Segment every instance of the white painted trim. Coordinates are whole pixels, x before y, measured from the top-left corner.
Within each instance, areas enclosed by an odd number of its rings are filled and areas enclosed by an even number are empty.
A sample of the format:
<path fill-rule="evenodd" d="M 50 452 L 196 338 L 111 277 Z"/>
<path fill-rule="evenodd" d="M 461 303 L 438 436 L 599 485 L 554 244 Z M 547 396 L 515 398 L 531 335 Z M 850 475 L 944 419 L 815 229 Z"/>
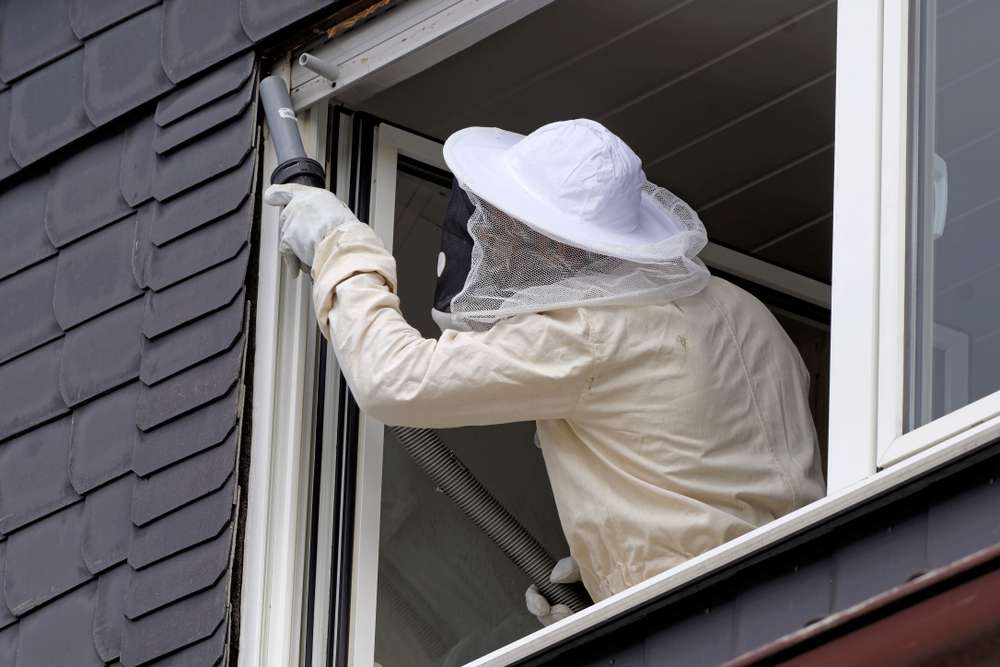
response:
<path fill-rule="evenodd" d="M 345 104 L 357 106 L 359 102 L 431 66 L 489 36 L 550 3 L 553 0 L 410 0 L 382 15 L 310 52 L 316 56 L 338 67 L 339 77 L 334 88 L 328 81 L 297 65 L 293 69 L 293 105 L 297 110 L 308 107 L 323 99 L 334 97 Z"/>
<path fill-rule="evenodd" d="M 881 174 L 880 245 L 877 434 L 879 458 L 884 450 L 903 430 L 907 336 L 906 298 L 907 282 L 907 227 L 909 188 L 908 150 L 909 146 L 909 77 L 908 0 L 884 0 L 882 86 Z"/>
<path fill-rule="evenodd" d="M 340 371 L 333 348 L 327 341 L 320 341 L 326 348 L 326 375 L 319 380 L 325 383 L 325 402 L 316 409 L 326 411 L 323 423 L 321 469 L 319 477 L 322 482 L 319 494 L 317 533 L 312 539 L 317 540 L 315 571 L 315 588 L 313 618 L 312 649 L 313 664 L 324 664 L 328 645 L 331 640 L 330 621 L 331 616 L 333 575 L 335 565 L 336 485 L 337 438 L 340 427 L 337 408 L 340 403 Z M 339 122 L 339 131 L 336 161 L 336 174 L 331 174 L 333 190 L 342 200 L 347 201 L 350 187 L 350 166 L 352 125 L 349 116 L 341 115 Z M 307 617 L 309 609 L 303 609 L 303 616 Z"/>
<path fill-rule="evenodd" d="M 995 417 L 913 456 L 894 466 L 838 491 L 666 571 L 569 617 L 501 648 L 471 663 L 466 667 L 501 667 L 537 654 L 600 625 L 640 605 L 677 590 L 696 579 L 724 568 L 779 541 L 818 525 L 847 510 L 948 463 L 959 459 L 1000 437 L 1000 417 Z"/>
<path fill-rule="evenodd" d="M 838 3 L 837 55 L 836 108 L 834 162 L 834 194 L 829 437 L 828 466 L 828 491 L 835 492 L 863 480 L 875 472 L 877 381 L 878 292 L 881 137 L 882 0 L 842 0 Z"/>
<path fill-rule="evenodd" d="M 359 428 L 359 458 L 355 518 L 355 537 L 349 647 L 350 665 L 366 667 L 374 663 L 379 542 L 380 538 L 380 511 L 384 425 L 363 412 Z M 387 124 L 382 124 L 376 130 L 375 155 L 372 173 L 372 204 L 369 217 L 371 226 L 387 248 L 392 248 L 395 220 L 396 181 L 399 155 L 404 155 L 441 169 L 446 169 L 441 144 Z"/>
<path fill-rule="evenodd" d="M 301 629 L 312 466 L 312 430 L 315 389 L 315 354 L 317 339 L 307 277 L 292 278 L 279 260 L 277 211 L 269 206 L 262 207 L 259 249 L 251 450 L 241 601 L 240 665 L 299 664 L 301 653 Z M 325 106 L 300 115 L 304 144 L 322 159 L 325 143 Z M 276 162 L 272 144 L 266 137 L 262 167 L 268 175 Z"/>
<path fill-rule="evenodd" d="M 774 290 L 827 309 L 831 308 L 831 288 L 824 283 L 777 266 L 743 253 L 709 242 L 698 256 L 710 267 Z"/>

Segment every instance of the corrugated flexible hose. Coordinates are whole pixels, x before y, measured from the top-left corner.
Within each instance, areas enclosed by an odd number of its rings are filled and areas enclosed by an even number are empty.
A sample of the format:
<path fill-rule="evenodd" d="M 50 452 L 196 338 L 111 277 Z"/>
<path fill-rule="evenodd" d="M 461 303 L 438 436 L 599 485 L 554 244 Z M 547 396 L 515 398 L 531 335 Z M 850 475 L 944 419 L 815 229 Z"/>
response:
<path fill-rule="evenodd" d="M 548 578 L 555 564 L 554 558 L 478 480 L 432 430 L 406 427 L 389 427 L 392 432 L 417 464 L 431 479 L 440 491 L 450 498 L 505 555 L 536 584 L 539 591 L 551 604 L 565 604 L 575 612 L 585 608 L 592 603 L 581 585 L 554 584 Z"/>

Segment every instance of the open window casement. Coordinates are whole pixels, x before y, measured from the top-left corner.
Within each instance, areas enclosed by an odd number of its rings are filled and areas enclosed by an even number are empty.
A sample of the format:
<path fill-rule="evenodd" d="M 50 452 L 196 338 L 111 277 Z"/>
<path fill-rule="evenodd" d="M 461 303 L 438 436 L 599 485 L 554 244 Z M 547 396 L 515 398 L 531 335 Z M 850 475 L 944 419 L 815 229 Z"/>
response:
<path fill-rule="evenodd" d="M 991 437 L 1000 431 L 1000 396 L 996 360 L 1000 351 L 1000 330 L 995 295 L 998 268 L 995 185 L 985 174 L 994 173 L 1000 153 L 996 140 L 996 78 L 998 49 L 970 38 L 971 30 L 994 21 L 986 2 L 967 6 L 929 1 L 892 0 L 885 3 L 885 60 L 884 75 L 882 249 L 880 322 L 878 464 L 887 467 L 930 446 Z"/>
<path fill-rule="evenodd" d="M 397 258 L 403 315 L 427 336 L 436 334 L 429 316 L 443 208 L 451 180 L 441 157 L 441 141 L 457 122 L 532 129 L 553 114 L 604 119 L 643 156 L 651 180 L 676 188 L 707 219 L 711 243 L 701 255 L 711 269 L 753 291 L 773 310 L 813 371 L 813 409 L 825 446 L 828 496 L 542 630 L 523 607 L 524 578 L 409 462 L 383 426 L 359 411 L 312 316 L 308 281 L 283 271 L 277 256 L 277 211 L 264 206 L 261 227 L 252 451 L 240 655 L 245 664 L 349 665 L 440 664 L 502 665 L 541 655 L 753 554 L 758 554 L 989 441 L 1000 431 L 1000 401 L 987 384 L 990 335 L 980 311 L 958 307 L 978 276 L 991 276 L 989 229 L 975 217 L 990 204 L 964 187 L 979 162 L 962 159 L 990 146 L 988 129 L 973 137 L 947 128 L 945 106 L 963 98 L 961 83 L 978 70 L 954 71 L 946 94 L 939 56 L 947 22 L 984 3 L 957 3 L 939 12 L 923 2 L 919 14 L 903 0 L 824 0 L 734 4 L 722 15 L 709 2 L 637 3 L 630 12 L 600 13 L 609 3 L 531 0 L 411 0 L 311 52 L 339 67 L 337 86 L 296 65 L 277 68 L 290 81 L 308 152 L 326 165 L 330 188 L 378 233 Z M 565 556 L 565 546 L 530 424 L 441 432 L 443 439 L 555 557 Z M 682 45 L 654 67 L 665 34 Z M 273 151 L 265 140 L 265 175 L 274 167 Z M 831 162 L 834 176 L 832 216 L 828 194 Z M 777 211 L 764 219 L 745 212 Z"/>

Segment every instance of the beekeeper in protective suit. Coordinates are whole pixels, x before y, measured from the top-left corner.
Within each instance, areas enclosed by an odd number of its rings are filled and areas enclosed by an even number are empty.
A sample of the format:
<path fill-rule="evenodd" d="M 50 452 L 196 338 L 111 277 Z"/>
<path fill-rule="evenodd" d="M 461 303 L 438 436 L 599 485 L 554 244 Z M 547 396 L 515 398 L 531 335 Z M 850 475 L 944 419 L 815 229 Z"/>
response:
<path fill-rule="evenodd" d="M 282 206 L 281 251 L 311 271 L 316 315 L 360 407 L 386 424 L 442 428 L 533 420 L 573 561 L 562 562 L 564 581 L 577 571 L 593 600 L 601 600 L 819 498 L 824 493 L 816 437 L 807 400 L 808 374 L 794 345 L 767 309 L 742 289 L 711 275 L 696 256 L 708 239 L 696 212 L 667 190 L 647 182 L 638 156 L 613 133 L 592 120 L 551 123 L 526 136 L 492 128 L 469 127 L 452 135 L 444 145 L 444 158 L 474 207 L 466 226 L 472 242 L 471 265 L 461 290 L 436 317 L 446 328 L 438 340 L 424 338 L 404 320 L 396 293 L 395 261 L 373 232 L 330 192 L 298 185 L 270 186 L 266 202 Z M 536 591 L 528 590 L 527 604 L 545 623 L 568 614 L 568 609 L 551 609 Z"/>

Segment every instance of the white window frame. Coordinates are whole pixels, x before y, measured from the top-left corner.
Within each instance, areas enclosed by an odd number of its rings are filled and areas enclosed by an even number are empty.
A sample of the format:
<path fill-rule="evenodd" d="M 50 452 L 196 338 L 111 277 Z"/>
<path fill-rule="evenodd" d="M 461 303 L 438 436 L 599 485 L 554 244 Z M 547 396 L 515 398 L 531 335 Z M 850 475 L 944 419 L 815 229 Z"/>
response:
<path fill-rule="evenodd" d="M 892 466 L 920 451 L 947 440 L 960 441 L 965 433 L 972 438 L 980 425 L 1000 425 L 1000 390 L 968 404 L 968 373 L 969 341 L 966 335 L 939 325 L 908 321 L 906 311 L 908 267 L 907 259 L 908 217 L 912 208 L 911 176 L 908 161 L 910 149 L 924 134 L 911 126 L 910 105 L 911 68 L 910 39 L 910 4 L 908 0 L 884 0 L 884 36 L 882 154 L 881 177 L 881 244 L 879 332 L 877 463 L 879 467 Z M 933 326 L 935 348 L 945 353 L 946 405 L 959 407 L 930 422 L 905 432 L 907 385 L 905 374 L 907 359 L 907 326 Z M 933 118 L 920 118 L 922 127 L 933 126 Z M 935 2 L 928 0 L 926 11 L 933 13 Z M 932 41 L 919 47 L 934 49 Z M 924 396 L 913 400 L 928 400 Z"/>
<path fill-rule="evenodd" d="M 961 418 L 979 401 L 944 418 L 962 425 L 958 430 L 939 420 L 928 425 L 940 431 L 889 468 L 876 470 L 887 452 L 876 447 L 890 408 L 902 397 L 891 391 L 898 344 L 893 348 L 893 319 L 903 294 L 890 268 L 904 266 L 898 253 L 880 261 L 880 254 L 899 242 L 905 169 L 905 130 L 899 130 L 898 119 L 905 116 L 906 36 L 905 0 L 840 0 L 838 7 L 837 70 L 851 75 L 837 77 L 833 289 L 806 281 L 789 285 L 780 271 L 760 270 L 756 260 L 714 246 L 707 251 L 710 262 L 741 276 L 788 287 L 798 297 L 819 305 L 832 304 L 828 496 L 470 663 L 475 667 L 498 667 L 536 654 L 709 573 L 819 524 L 848 509 L 958 458 L 1000 437 L 1000 419 Z M 261 226 L 250 484 L 244 563 L 240 648 L 241 665 L 301 664 L 305 535 L 309 509 L 309 423 L 317 377 L 308 370 L 317 346 L 307 283 L 284 272 L 277 259 L 276 213 L 264 206 Z M 324 135 L 329 98 L 360 99 L 420 71 L 547 4 L 547 0 L 411 0 L 385 16 L 313 51 L 342 66 L 336 88 L 296 67 L 281 69 L 295 84 L 292 92 L 308 150 L 321 161 L 328 144 Z M 371 516 L 378 517 L 378 492 L 359 477 L 355 548 L 371 551 Z M 351 602 L 367 616 L 358 592 L 375 590 L 371 569 L 355 568 Z M 359 453 L 359 468 L 381 471 L 375 446 L 364 445 L 371 458 Z M 353 642 L 372 647 L 374 628 L 360 629 L 354 620 Z M 360 424 L 365 437 L 381 440 L 382 426 L 371 419 Z M 264 170 L 266 178 L 274 164 L 273 149 L 265 135 Z M 336 388 L 337 370 L 329 353 L 327 391 Z M 314 647 L 325 643 L 325 627 L 314 626 Z M 366 666 L 367 648 L 354 656 L 353 664 Z M 950 344 L 945 354 L 961 354 L 961 341 Z M 329 554 L 332 536 L 322 533 L 323 549 Z M 378 148 L 392 146 L 386 132 Z M 342 172 L 335 191 L 345 193 Z M 334 459 L 324 451 L 324 467 Z M 322 491 L 332 499 L 333 488 Z"/>

